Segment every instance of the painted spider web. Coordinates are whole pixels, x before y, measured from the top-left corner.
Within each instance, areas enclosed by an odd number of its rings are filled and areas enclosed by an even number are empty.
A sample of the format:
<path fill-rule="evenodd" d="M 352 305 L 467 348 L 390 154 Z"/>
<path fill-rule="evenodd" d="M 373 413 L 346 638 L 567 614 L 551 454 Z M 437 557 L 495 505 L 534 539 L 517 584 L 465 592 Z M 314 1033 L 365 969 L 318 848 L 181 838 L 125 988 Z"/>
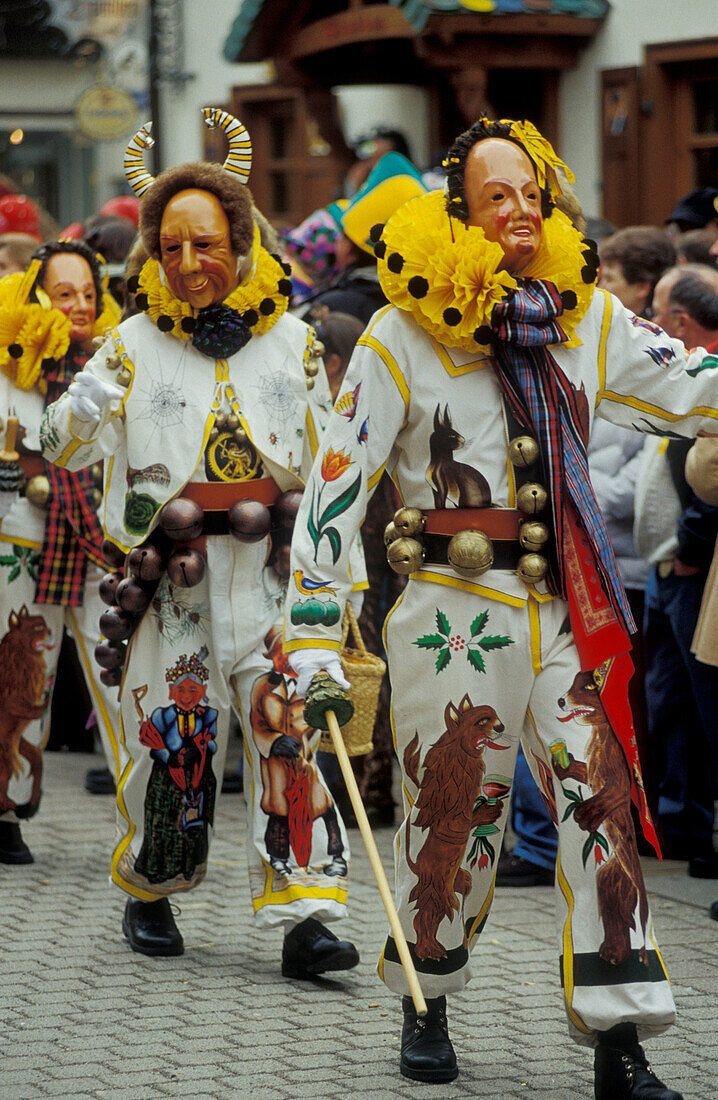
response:
<path fill-rule="evenodd" d="M 297 405 L 297 397 L 293 390 L 287 374 L 281 371 L 276 371 L 263 377 L 259 382 L 258 388 L 259 392 L 258 399 L 269 415 L 284 424 L 290 420 Z"/>
<path fill-rule="evenodd" d="M 182 361 L 170 372 L 170 377 L 166 378 L 161 357 L 157 354 L 157 361 L 159 377 L 155 377 L 146 388 L 140 390 L 136 400 L 137 408 L 136 420 L 150 420 L 161 433 L 166 429 L 182 426 L 187 401 L 182 388 L 180 377 L 184 373 Z"/>

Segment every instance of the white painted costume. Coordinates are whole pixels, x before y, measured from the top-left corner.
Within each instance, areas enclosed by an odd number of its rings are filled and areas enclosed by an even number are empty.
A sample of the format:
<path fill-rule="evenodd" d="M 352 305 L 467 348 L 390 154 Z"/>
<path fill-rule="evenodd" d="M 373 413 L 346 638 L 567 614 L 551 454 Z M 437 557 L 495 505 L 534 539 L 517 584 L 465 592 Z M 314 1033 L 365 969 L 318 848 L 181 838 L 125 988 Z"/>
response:
<path fill-rule="evenodd" d="M 560 831 L 556 884 L 557 928 L 562 980 L 571 1035 L 583 1044 L 595 1045 L 596 1033 L 620 1020 L 635 1021 L 642 1036 L 658 1033 L 674 1020 L 673 998 L 656 944 L 640 871 L 626 888 L 625 912 L 602 910 L 597 883 L 616 873 L 621 838 L 609 819 L 589 827 L 579 811 L 598 788 L 593 749 L 596 738 L 607 736 L 610 753 L 617 744 L 603 713 L 591 673 L 582 673 L 565 600 L 551 595 L 545 582 L 525 584 L 511 567 L 492 568 L 470 581 L 449 566 L 426 562 L 414 571 L 385 624 L 395 745 L 402 772 L 405 819 L 396 836 L 397 906 L 427 998 L 462 989 L 471 976 L 470 947 L 489 913 L 518 740 Z M 292 573 L 323 587 L 319 601 L 344 603 L 350 588 L 347 548 L 352 544 L 372 492 L 386 467 L 405 506 L 449 517 L 455 508 L 490 508 L 495 517 L 517 507 L 517 471 L 509 457 L 509 441 L 515 436 L 489 347 L 448 347 L 426 332 L 406 310 L 390 306 L 375 315 L 357 346 L 313 469 L 294 528 Z M 588 411 L 621 426 L 649 432 L 717 430 L 718 380 L 715 370 L 700 371 L 701 350 L 687 357 L 682 345 L 631 315 L 611 295 L 595 290 L 571 341 L 551 347 L 552 356 L 576 391 L 585 391 Z M 285 651 L 338 650 L 341 626 L 303 622 L 301 608 L 307 597 L 290 580 L 285 628 Z M 394 943 L 390 937 L 378 965 L 383 980 L 395 992 L 409 992 Z M 627 790 L 630 774 L 619 748 L 614 782 Z M 323 475 L 339 457 L 342 473 L 332 483 Z M 590 691 L 598 698 L 595 707 L 585 702 Z"/>
<path fill-rule="evenodd" d="M 178 588 L 165 575 L 129 646 L 121 690 L 122 737 L 130 761 L 119 784 L 119 840 L 112 863 L 112 879 L 124 890 L 145 902 L 198 884 L 205 874 L 215 795 L 223 772 L 230 708 L 236 709 L 244 734 L 250 886 L 255 914 L 263 925 L 290 924 L 309 916 L 335 920 L 345 911 L 347 842 L 343 826 L 321 816 L 332 803 L 328 797 L 311 820 L 311 858 L 298 862 L 295 850 L 273 861 L 267 847 L 268 815 L 262 807 L 264 773 L 271 742 L 264 729 L 254 738 L 250 714 L 259 683 L 277 684 L 277 732 L 290 732 L 283 704 L 291 703 L 293 684 L 290 673 L 282 684 L 264 653 L 283 601 L 284 585 L 267 563 L 270 539 L 244 544 L 228 534 L 206 535 L 207 572 L 194 588 Z M 64 398 L 47 410 L 45 454 L 72 470 L 94 463 L 102 451 L 100 439 L 112 438 L 107 459 L 103 522 L 107 536 L 125 551 L 143 543 L 156 527 L 161 506 L 194 486 L 201 502 L 205 489 L 251 483 L 243 496 L 252 498 L 251 482 L 274 482 L 278 492 L 303 487 L 332 398 L 322 368 L 310 393 L 304 367 L 311 353 L 312 330 L 288 314 L 225 360 L 200 353 L 187 341 L 162 332 L 142 313 L 120 324 L 85 369 L 110 385 L 118 378 L 106 361 L 116 353 L 131 376 L 124 398 L 107 407 L 100 425 L 90 429 L 74 419 Z M 165 819 L 155 837 L 146 835 L 148 784 L 160 791 L 152 820 L 156 822 L 167 772 L 202 725 L 203 773 L 193 825 L 189 798 L 184 798 L 181 821 Z M 188 662 L 190 653 L 207 692 L 201 706 L 189 714 L 167 706 L 171 669 Z M 216 417 L 234 413 L 246 433 L 246 446 L 238 450 L 227 433 L 211 434 Z M 190 859 L 165 857 L 162 844 L 181 846 L 178 831 L 200 838 Z M 307 739 L 299 735 L 303 745 L 302 765 L 310 786 L 320 784 Z M 148 753 L 148 721 L 156 744 Z"/>

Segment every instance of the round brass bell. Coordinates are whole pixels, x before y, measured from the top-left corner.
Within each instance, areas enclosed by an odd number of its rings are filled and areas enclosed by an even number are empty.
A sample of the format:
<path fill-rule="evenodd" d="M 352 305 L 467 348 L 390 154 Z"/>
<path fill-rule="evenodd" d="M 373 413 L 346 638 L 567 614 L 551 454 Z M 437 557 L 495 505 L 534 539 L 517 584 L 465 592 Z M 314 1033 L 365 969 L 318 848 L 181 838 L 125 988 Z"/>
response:
<path fill-rule="evenodd" d="M 219 431 L 217 427 L 213 426 L 210 431 L 209 436 L 209 442 L 215 442 L 219 435 Z"/>
<path fill-rule="evenodd" d="M 424 515 L 418 508 L 402 507 L 395 512 L 393 519 L 393 523 L 398 533 L 397 537 L 406 536 L 411 537 L 423 532 L 426 520 Z"/>
<path fill-rule="evenodd" d="M 401 533 L 392 521 L 386 526 L 383 537 L 385 545 L 387 548 L 396 540 L 401 537 Z"/>
<path fill-rule="evenodd" d="M 103 345 L 105 341 L 105 337 L 101 336 L 93 338 L 91 342 L 94 349 L 97 350 Z"/>
<path fill-rule="evenodd" d="M 310 377 L 306 377 L 306 387 L 309 392 L 314 388 L 315 384 L 315 379 Z"/>
<path fill-rule="evenodd" d="M 40 508 L 45 508 L 49 500 L 51 491 L 48 478 L 44 475 L 35 475 L 28 480 L 25 489 L 25 497 L 34 506 Z"/>
<path fill-rule="evenodd" d="M 118 375 L 116 380 L 118 384 L 124 387 L 128 387 L 132 379 L 132 374 L 129 369 L 123 368 Z"/>
<path fill-rule="evenodd" d="M 307 377 L 314 377 L 318 374 L 319 370 L 319 365 L 317 359 L 309 359 L 305 365 L 305 373 Z"/>
<path fill-rule="evenodd" d="M 103 484 L 103 469 L 102 464 L 98 463 L 91 466 L 91 473 L 94 485 L 99 488 L 102 488 Z"/>
<path fill-rule="evenodd" d="M 321 340 L 315 338 L 312 342 L 312 351 L 313 357 L 322 357 L 325 351 L 325 346 Z"/>
<path fill-rule="evenodd" d="M 528 521 L 522 524 L 519 533 L 519 543 L 525 550 L 532 551 L 539 550 L 546 542 L 550 536 L 549 528 L 544 524 L 538 521 Z"/>
<path fill-rule="evenodd" d="M 196 550 L 188 548 L 174 551 L 170 556 L 167 563 L 167 571 L 170 579 L 177 587 L 190 588 L 200 583 L 206 571 L 206 558 Z"/>
<path fill-rule="evenodd" d="M 516 571 L 521 580 L 528 584 L 535 584 L 544 578 L 548 570 L 548 561 L 543 555 L 536 553 L 528 553 L 521 556 L 518 563 Z"/>
<path fill-rule="evenodd" d="M 227 416 L 226 421 L 226 425 L 229 430 L 235 432 L 240 425 L 240 418 L 236 413 L 232 412 Z"/>
<path fill-rule="evenodd" d="M 102 505 L 103 495 L 102 490 L 98 488 L 92 488 L 90 495 L 91 506 L 96 513 Z"/>
<path fill-rule="evenodd" d="M 145 544 L 132 549 L 127 560 L 129 571 L 131 575 L 145 582 L 158 581 L 164 572 L 164 562 L 159 549 L 151 544 Z"/>
<path fill-rule="evenodd" d="M 527 514 L 535 514 L 541 512 L 546 506 L 548 499 L 548 495 L 546 489 L 538 483 L 532 482 L 528 482 L 520 487 L 517 493 L 517 500 L 518 508 L 523 512 Z"/>
<path fill-rule="evenodd" d="M 220 430 L 226 427 L 228 418 L 226 413 L 218 412 L 215 418 L 215 426 Z"/>
<path fill-rule="evenodd" d="M 204 513 L 199 504 L 187 498 L 175 498 L 163 506 L 159 514 L 159 523 L 163 531 L 172 539 L 176 541 L 192 540 L 201 534 L 204 520 Z"/>
<path fill-rule="evenodd" d="M 458 532 L 452 537 L 447 548 L 447 558 L 452 567 L 461 575 L 468 577 L 484 574 L 492 566 L 494 557 L 493 546 L 490 538 L 480 531 L 465 530 Z"/>
<path fill-rule="evenodd" d="M 400 537 L 392 542 L 387 549 L 387 559 L 390 566 L 396 573 L 404 575 L 412 573 L 419 569 L 424 560 L 425 554 L 423 547 L 420 542 L 412 538 Z"/>
<path fill-rule="evenodd" d="M 120 355 L 115 352 L 109 355 L 105 361 L 106 368 L 113 371 L 120 369 L 122 361 Z"/>
<path fill-rule="evenodd" d="M 510 462 L 516 467 L 526 467 L 533 464 L 539 456 L 539 449 L 536 440 L 529 436 L 520 436 L 510 441 L 508 447 L 508 453 Z"/>
<path fill-rule="evenodd" d="M 241 446 L 246 445 L 249 439 L 248 432 L 241 426 L 236 429 L 234 433 L 234 437 L 237 443 Z"/>

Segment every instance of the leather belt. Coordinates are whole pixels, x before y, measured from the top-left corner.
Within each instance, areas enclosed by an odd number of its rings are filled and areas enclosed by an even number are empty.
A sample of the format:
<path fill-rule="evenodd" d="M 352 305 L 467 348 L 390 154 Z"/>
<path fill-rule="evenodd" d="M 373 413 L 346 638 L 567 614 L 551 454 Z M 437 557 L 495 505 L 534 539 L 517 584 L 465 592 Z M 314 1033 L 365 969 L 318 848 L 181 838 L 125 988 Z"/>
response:
<path fill-rule="evenodd" d="M 256 500 L 268 506 L 274 504 L 280 495 L 280 490 L 273 478 L 263 478 L 242 482 L 188 482 L 179 495 L 183 498 L 192 500 L 198 504 L 207 512 L 228 512 L 234 502 L 247 499 Z M 210 533 L 228 533 L 226 529 L 222 532 L 216 531 Z"/>
<path fill-rule="evenodd" d="M 456 509 L 425 510 L 424 542 L 427 534 L 436 534 L 450 536 L 464 530 L 473 530 L 480 531 L 493 540 L 518 540 L 521 523 L 532 517 L 516 509 L 492 508 L 456 508 Z"/>
<path fill-rule="evenodd" d="M 492 536 L 493 558 L 491 569 L 516 570 L 520 558 L 526 551 L 522 549 L 517 539 L 499 539 Z M 425 530 L 421 539 L 425 552 L 424 565 L 450 565 L 447 554 L 448 546 L 452 536 L 448 534 L 429 533 Z M 462 524 L 459 530 L 464 530 L 468 529 L 466 525 Z M 482 526 L 481 530 L 488 535 L 488 531 Z"/>

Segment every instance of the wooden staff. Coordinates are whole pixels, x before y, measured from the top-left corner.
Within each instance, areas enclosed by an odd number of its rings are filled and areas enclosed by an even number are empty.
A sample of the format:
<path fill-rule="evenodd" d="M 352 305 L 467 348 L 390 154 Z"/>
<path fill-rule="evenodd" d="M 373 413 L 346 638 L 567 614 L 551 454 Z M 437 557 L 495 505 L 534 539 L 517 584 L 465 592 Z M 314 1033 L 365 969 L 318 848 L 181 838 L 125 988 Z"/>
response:
<path fill-rule="evenodd" d="M 383 867 L 355 778 L 336 716 L 333 710 L 327 709 L 325 715 L 334 748 L 344 779 L 360 832 L 363 839 L 404 971 L 408 982 L 410 993 L 418 1015 L 423 1018 L 427 1013 L 427 1007 Z"/>

